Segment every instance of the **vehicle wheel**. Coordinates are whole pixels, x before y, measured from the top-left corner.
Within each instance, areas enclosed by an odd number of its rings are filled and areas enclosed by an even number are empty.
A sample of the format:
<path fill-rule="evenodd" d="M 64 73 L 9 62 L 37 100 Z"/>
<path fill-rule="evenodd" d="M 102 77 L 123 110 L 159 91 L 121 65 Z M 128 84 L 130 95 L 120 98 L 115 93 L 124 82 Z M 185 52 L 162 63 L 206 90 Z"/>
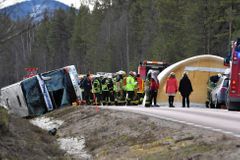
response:
<path fill-rule="evenodd" d="M 215 107 L 211 99 L 210 99 L 209 103 L 209 107 L 212 108 L 214 108 Z"/>
<path fill-rule="evenodd" d="M 218 100 L 217 98 L 214 104 L 214 107 L 218 109 L 220 108 L 220 103 L 219 105 Z"/>
<path fill-rule="evenodd" d="M 207 101 L 205 102 L 206 108 L 209 108 L 209 102 Z"/>

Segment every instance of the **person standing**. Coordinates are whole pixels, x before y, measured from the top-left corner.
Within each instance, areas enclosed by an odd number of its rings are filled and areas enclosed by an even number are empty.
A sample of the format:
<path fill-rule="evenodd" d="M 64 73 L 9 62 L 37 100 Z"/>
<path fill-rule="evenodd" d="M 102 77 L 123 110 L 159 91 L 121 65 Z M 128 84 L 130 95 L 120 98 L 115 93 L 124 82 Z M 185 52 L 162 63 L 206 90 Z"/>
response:
<path fill-rule="evenodd" d="M 114 94 L 114 84 L 112 78 L 108 78 L 108 82 L 107 86 L 108 84 L 109 96 L 109 103 L 108 101 L 109 105 L 113 105 L 115 103 Z"/>
<path fill-rule="evenodd" d="M 127 101 L 127 104 L 129 105 L 131 104 L 131 100 L 132 102 L 134 97 L 134 92 L 136 83 L 134 77 L 134 75 L 132 71 L 131 72 L 130 70 L 129 75 L 126 80 L 126 84 L 127 98 L 126 97 Z"/>
<path fill-rule="evenodd" d="M 92 82 L 92 91 L 94 98 L 94 102 L 92 102 L 96 104 L 94 105 L 100 105 L 101 103 L 101 92 L 102 92 L 101 88 L 102 90 L 101 86 L 101 82 L 99 78 L 101 78 L 97 76 L 97 77 L 94 78 Z"/>
<path fill-rule="evenodd" d="M 105 76 L 102 80 L 102 86 L 101 84 L 102 88 L 102 101 L 103 105 L 107 105 L 109 102 L 109 93 L 108 82 L 108 78 L 106 77 Z"/>
<path fill-rule="evenodd" d="M 145 102 L 145 104 L 144 102 L 145 106 L 146 107 L 150 107 L 150 102 L 151 98 L 150 91 L 151 77 L 151 73 L 147 74 L 147 75 L 144 86 L 145 92 L 145 97 L 146 95 Z"/>
<path fill-rule="evenodd" d="M 151 78 L 150 85 L 150 105 L 152 105 L 152 101 L 154 100 L 154 106 L 158 107 L 157 102 L 156 101 L 158 92 L 159 84 L 158 80 L 156 78 L 156 80 L 153 78 Z"/>
<path fill-rule="evenodd" d="M 176 94 L 178 89 L 178 85 L 177 80 L 175 76 L 175 73 L 173 72 L 171 72 L 168 79 L 167 78 L 166 89 L 166 94 L 167 94 L 169 98 L 168 97 L 169 107 L 174 107 L 173 102 L 174 104 L 174 98 Z"/>
<path fill-rule="evenodd" d="M 186 72 L 185 71 L 181 80 L 180 79 L 179 89 L 178 89 L 181 94 L 182 98 L 182 107 L 185 107 L 185 101 L 187 101 L 187 107 L 189 108 L 190 103 L 189 98 L 190 95 L 192 91 L 193 91 L 191 82 L 189 78 L 188 77 Z"/>
<path fill-rule="evenodd" d="M 83 81 L 84 95 L 84 100 L 86 101 L 87 105 L 90 105 L 90 99 L 92 87 L 91 78 L 90 80 L 90 76 L 88 73 L 86 77 Z"/>

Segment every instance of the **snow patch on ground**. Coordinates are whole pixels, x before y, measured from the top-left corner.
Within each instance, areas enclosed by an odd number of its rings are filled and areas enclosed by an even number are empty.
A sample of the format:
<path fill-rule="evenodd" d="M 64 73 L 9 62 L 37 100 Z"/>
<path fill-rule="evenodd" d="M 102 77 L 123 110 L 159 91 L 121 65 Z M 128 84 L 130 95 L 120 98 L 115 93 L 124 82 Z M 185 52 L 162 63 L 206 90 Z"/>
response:
<path fill-rule="evenodd" d="M 38 117 L 40 118 L 36 118 L 30 121 L 32 124 L 37 126 L 45 130 L 50 130 L 54 128 L 58 129 L 60 125 L 61 126 L 63 123 L 63 121 L 59 120 L 55 120 L 52 118 L 42 117 Z"/>
<path fill-rule="evenodd" d="M 67 137 L 65 138 L 59 138 L 58 141 L 60 145 L 60 148 L 66 151 L 67 151 L 67 153 L 73 156 L 75 157 L 73 158 L 84 159 L 91 159 L 91 155 L 90 155 L 84 150 L 85 146 L 85 138 L 83 137 Z"/>
<path fill-rule="evenodd" d="M 85 138 L 83 137 L 68 137 L 64 138 L 58 138 L 57 140 L 59 144 L 61 149 L 65 150 L 67 153 L 75 158 L 80 159 L 91 159 L 91 155 L 87 153 L 84 149 L 85 149 Z M 65 121 L 57 120 L 52 119 L 54 118 L 42 117 L 38 117 L 40 118 L 36 118 L 30 121 L 32 124 L 37 126 L 45 130 L 50 130 L 54 128 L 58 129 L 63 123 Z"/>

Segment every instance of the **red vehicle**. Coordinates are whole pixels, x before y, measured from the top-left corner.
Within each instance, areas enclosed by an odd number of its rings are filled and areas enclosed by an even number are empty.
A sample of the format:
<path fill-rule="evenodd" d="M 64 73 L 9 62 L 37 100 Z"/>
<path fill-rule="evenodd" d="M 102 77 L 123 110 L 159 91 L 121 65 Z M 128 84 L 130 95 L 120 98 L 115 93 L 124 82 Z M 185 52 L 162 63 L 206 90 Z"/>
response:
<path fill-rule="evenodd" d="M 147 74 L 149 70 L 154 70 L 159 72 L 159 73 L 167 67 L 169 65 L 165 62 L 155 61 L 143 61 L 142 63 L 141 61 L 138 67 L 138 74 L 140 74 L 140 77 L 144 79 L 146 79 Z"/>
<path fill-rule="evenodd" d="M 226 105 L 229 111 L 230 110 L 240 110 L 240 39 L 238 39 L 238 41 L 233 43 L 232 46 L 231 58 L 230 69 L 230 82 L 228 90 L 228 92 L 226 100 Z"/>

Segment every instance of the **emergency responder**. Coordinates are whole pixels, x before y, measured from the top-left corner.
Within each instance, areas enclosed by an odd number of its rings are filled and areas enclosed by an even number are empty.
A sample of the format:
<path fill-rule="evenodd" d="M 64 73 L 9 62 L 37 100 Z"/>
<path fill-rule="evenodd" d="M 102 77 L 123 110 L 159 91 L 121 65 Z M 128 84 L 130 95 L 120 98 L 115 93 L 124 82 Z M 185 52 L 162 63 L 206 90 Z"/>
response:
<path fill-rule="evenodd" d="M 113 87 L 114 97 L 114 101 L 115 105 L 117 101 L 116 97 L 117 99 L 117 84 L 116 86 L 117 82 L 117 74 L 114 74 L 112 79 L 113 83 Z"/>
<path fill-rule="evenodd" d="M 108 81 L 107 77 L 104 77 L 102 80 L 102 101 L 103 105 L 105 105 L 109 103 L 109 92 L 108 85 Z"/>
<path fill-rule="evenodd" d="M 127 103 L 128 105 L 131 104 L 132 99 L 133 101 L 134 96 L 134 92 L 136 83 L 134 77 L 134 75 L 132 71 L 131 72 L 130 70 L 129 75 L 126 80 L 126 86 L 127 96 L 126 100 L 127 98 Z"/>
<path fill-rule="evenodd" d="M 101 98 L 102 90 L 100 78 L 101 77 L 97 76 L 93 79 L 92 83 L 92 87 L 93 99 L 94 99 L 93 104 L 100 105 L 101 103 Z"/>
<path fill-rule="evenodd" d="M 109 95 L 109 99 L 108 103 L 109 105 L 113 105 L 115 103 L 114 94 L 114 88 L 113 81 L 111 77 L 109 77 L 107 83 L 108 81 L 107 86 L 108 84 Z"/>
<path fill-rule="evenodd" d="M 90 98 L 92 86 L 91 83 L 90 76 L 88 73 L 87 76 L 84 78 L 82 86 L 83 86 L 84 90 L 84 99 L 89 106 L 90 104 Z"/>
<path fill-rule="evenodd" d="M 134 90 L 134 96 L 132 102 L 131 100 L 131 104 L 138 105 L 139 103 L 137 92 L 138 92 L 138 85 L 137 76 L 136 72 L 133 72 L 134 80 L 134 85 L 135 83 Z"/>
<path fill-rule="evenodd" d="M 123 76 L 125 73 L 124 71 L 120 72 L 121 71 L 117 72 L 116 83 L 116 93 L 115 100 L 116 104 L 125 104 L 124 92 L 123 87 Z"/>
<path fill-rule="evenodd" d="M 145 103 L 145 107 L 150 107 L 150 101 L 151 97 L 150 92 L 150 87 L 151 77 L 151 73 L 149 73 L 146 78 L 145 83 L 145 94 L 146 98 Z"/>
<path fill-rule="evenodd" d="M 121 101 L 125 101 L 123 102 L 126 103 L 126 97 L 127 91 L 126 87 L 127 83 L 127 75 L 125 72 L 123 75 L 122 86 L 121 84 L 122 88 L 123 94 Z"/>
<path fill-rule="evenodd" d="M 137 78 L 137 86 L 138 84 L 137 91 L 137 99 L 138 97 L 139 104 L 142 104 L 144 96 L 144 81 L 140 76 L 138 73 Z"/>

